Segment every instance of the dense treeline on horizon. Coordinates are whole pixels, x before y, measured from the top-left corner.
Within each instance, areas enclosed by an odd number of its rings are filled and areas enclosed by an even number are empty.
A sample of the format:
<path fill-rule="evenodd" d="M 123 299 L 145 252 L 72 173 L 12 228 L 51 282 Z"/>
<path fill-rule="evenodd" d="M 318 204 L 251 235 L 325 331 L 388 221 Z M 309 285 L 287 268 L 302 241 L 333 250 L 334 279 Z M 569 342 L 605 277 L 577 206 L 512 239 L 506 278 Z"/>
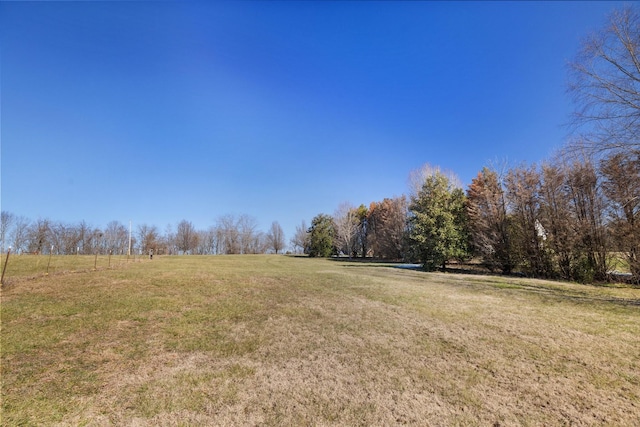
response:
<path fill-rule="evenodd" d="M 466 260 L 476 256 L 489 269 L 507 274 L 519 272 L 538 277 L 559 278 L 587 282 L 607 280 L 611 272 L 621 269 L 628 271 L 634 284 L 640 282 L 640 18 L 637 8 L 627 7 L 613 13 L 604 27 L 584 40 L 581 51 L 570 65 L 570 92 L 577 107 L 572 118 L 574 137 L 560 154 L 540 164 L 482 168 L 465 191 L 454 174 L 429 165 L 411 174 L 409 194 L 357 206 L 342 203 L 332 215 L 320 214 L 313 218 L 309 227 L 303 221 L 290 241 L 291 250 L 315 256 L 340 255 L 421 262 L 427 270 L 445 268 L 450 259 Z M 255 219 L 247 215 L 222 217 L 208 230 L 196 230 L 191 222 L 184 220 L 161 233 L 155 225 L 140 224 L 131 236 L 126 226 L 114 220 L 102 229 L 84 223 L 68 224 L 42 219 L 34 221 L 3 211 L 0 231 L 3 251 L 10 243 L 17 252 L 43 253 L 80 254 L 104 253 L 125 254 L 131 250 L 164 254 L 236 254 L 282 252 L 285 248 L 285 239 L 279 224 L 275 221 L 267 233 L 258 231 Z"/>
<path fill-rule="evenodd" d="M 628 155 L 616 153 L 603 157 L 598 165 L 587 159 L 570 161 L 558 160 L 537 165 L 523 165 L 503 170 L 487 167 L 482 169 L 464 192 L 456 182 L 455 176 L 428 165 L 418 171 L 423 183 L 409 198 L 403 196 L 372 203 L 369 207 L 342 205 L 333 215 L 319 214 L 313 220 L 307 233 L 302 233 L 303 227 L 297 228 L 306 252 L 313 256 L 347 255 L 353 257 L 369 257 L 419 262 L 428 270 L 443 269 L 450 260 L 468 260 L 476 256 L 491 271 L 507 274 L 518 272 L 534 277 L 559 278 L 584 282 L 602 281 L 621 268 L 631 273 L 634 283 L 640 279 L 640 224 L 639 220 L 640 192 L 640 149 Z"/>
<path fill-rule="evenodd" d="M 256 219 L 248 215 L 226 215 L 219 218 L 214 225 L 205 230 L 198 230 L 189 220 L 181 220 L 174 229 L 170 224 L 162 233 L 156 225 L 140 224 L 131 229 L 118 221 L 111 221 L 103 228 L 92 226 L 83 221 L 73 224 L 45 219 L 32 220 L 2 210 L 0 225 L 0 234 L 3 251 L 10 247 L 17 253 L 53 253 L 61 255 L 107 253 L 115 255 L 134 254 L 147 254 L 152 251 L 156 254 L 198 254 L 202 255 L 223 254 L 241 254 L 280 253 L 285 247 L 284 233 L 279 223 L 275 220 L 267 232 L 258 231 Z"/>

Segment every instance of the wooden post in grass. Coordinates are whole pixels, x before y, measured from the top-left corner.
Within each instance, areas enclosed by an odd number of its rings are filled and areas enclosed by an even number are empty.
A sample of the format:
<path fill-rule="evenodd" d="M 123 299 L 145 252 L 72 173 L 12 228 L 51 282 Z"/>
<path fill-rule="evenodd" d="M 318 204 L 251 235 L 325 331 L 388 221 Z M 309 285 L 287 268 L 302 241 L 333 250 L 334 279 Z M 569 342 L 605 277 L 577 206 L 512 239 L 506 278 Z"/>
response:
<path fill-rule="evenodd" d="M 8 262 L 9 256 L 11 252 L 11 247 L 9 247 L 8 250 L 4 265 L 2 270 L 2 274 L 0 280 L 0 285 L 4 285 L 4 278 Z"/>
<path fill-rule="evenodd" d="M 97 259 L 98 255 L 97 250 L 95 254 L 94 265 L 94 271 L 98 270 L 97 269 Z"/>
<path fill-rule="evenodd" d="M 112 252 L 110 249 L 109 254 L 108 262 L 108 266 L 110 269 L 111 260 L 111 256 Z"/>
<path fill-rule="evenodd" d="M 46 275 L 50 274 L 49 273 L 49 271 L 50 263 L 54 246 L 52 244 L 51 248 L 50 253 L 48 260 L 47 268 L 46 271 Z"/>

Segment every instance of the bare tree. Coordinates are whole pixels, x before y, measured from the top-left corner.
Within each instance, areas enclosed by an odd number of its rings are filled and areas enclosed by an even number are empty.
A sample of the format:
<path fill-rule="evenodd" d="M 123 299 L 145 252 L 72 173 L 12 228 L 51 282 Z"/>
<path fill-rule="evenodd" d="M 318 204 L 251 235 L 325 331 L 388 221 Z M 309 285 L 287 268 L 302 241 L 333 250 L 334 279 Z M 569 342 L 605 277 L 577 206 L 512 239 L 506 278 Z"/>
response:
<path fill-rule="evenodd" d="M 38 219 L 30 225 L 27 233 L 28 247 L 28 251 L 34 253 L 43 253 L 50 250 L 52 243 L 50 225 L 51 225 L 51 221 L 47 219 Z"/>
<path fill-rule="evenodd" d="M 601 171 L 603 175 L 603 190 L 609 201 L 609 216 L 611 220 L 610 226 L 616 245 L 614 249 L 624 253 L 635 281 L 640 281 L 640 150 L 627 154 L 618 153 L 608 157 L 601 164 Z"/>
<path fill-rule="evenodd" d="M 462 184 L 458 176 L 452 171 L 443 169 L 438 166 L 434 166 L 426 162 L 424 165 L 417 169 L 410 172 L 408 180 L 409 192 L 409 198 L 417 198 L 426 180 L 435 175 L 441 175 L 447 178 L 453 187 L 458 188 L 462 188 Z"/>
<path fill-rule="evenodd" d="M 50 232 L 51 242 L 55 248 L 55 252 L 59 254 L 72 254 L 76 253 L 79 242 L 79 234 L 76 226 L 62 223 L 63 222 L 52 222 L 50 226 Z"/>
<path fill-rule="evenodd" d="M 89 254 L 92 252 L 91 247 L 91 228 L 85 221 L 81 221 L 76 227 L 78 235 L 78 241 L 77 252 L 84 254 Z"/>
<path fill-rule="evenodd" d="M 195 248 L 196 250 L 198 237 L 195 228 L 192 223 L 186 220 L 182 220 L 177 226 L 175 238 L 176 244 L 177 249 L 185 254 L 191 253 Z"/>
<path fill-rule="evenodd" d="M 261 252 L 258 247 L 259 240 L 256 235 L 257 225 L 256 219 L 248 215 L 244 214 L 237 219 L 237 229 L 239 233 L 241 253 L 244 254 L 257 253 Z"/>
<path fill-rule="evenodd" d="M 284 233 L 280 225 L 277 221 L 273 221 L 271 225 L 270 229 L 266 236 L 269 248 L 277 254 L 284 249 L 285 243 L 285 238 Z"/>
<path fill-rule="evenodd" d="M 217 221 L 213 228 L 215 235 L 213 253 L 216 254 L 226 254 L 225 243 L 225 236 L 224 231 L 221 226 L 219 221 Z"/>
<path fill-rule="evenodd" d="M 248 247 L 244 253 L 247 254 L 265 254 L 269 246 L 267 240 L 265 233 L 259 231 L 256 232 L 252 233 L 250 243 Z"/>
<path fill-rule="evenodd" d="M 237 254 L 241 253 L 241 248 L 240 235 L 235 217 L 229 214 L 218 218 L 216 227 L 218 236 L 219 248 L 218 253 L 231 254 Z"/>
<path fill-rule="evenodd" d="M 206 230 L 201 230 L 197 232 L 198 236 L 198 244 L 196 252 L 201 255 L 206 255 L 215 254 L 217 236 L 215 227 L 211 227 Z"/>
<path fill-rule="evenodd" d="M 18 216 L 15 220 L 11 235 L 11 241 L 15 252 L 19 253 L 23 251 L 27 250 L 28 238 L 29 240 L 28 233 L 31 223 L 29 219 L 23 216 Z"/>
<path fill-rule="evenodd" d="M 299 226 L 296 226 L 296 230 L 293 238 L 291 238 L 290 243 L 295 253 L 307 253 L 309 248 L 310 241 L 309 230 L 304 219 Z"/>
<path fill-rule="evenodd" d="M 159 232 L 156 226 L 152 225 L 143 224 L 139 224 L 137 227 L 138 244 L 141 252 L 147 254 L 152 250 L 156 253 L 158 252 L 159 238 Z"/>
<path fill-rule="evenodd" d="M 333 216 L 335 226 L 336 240 L 336 245 L 342 252 L 350 257 L 354 254 L 356 247 L 356 235 L 358 228 L 358 224 L 357 211 L 352 205 L 347 202 L 343 202 L 339 206 Z"/>
<path fill-rule="evenodd" d="M 248 215 L 244 214 L 238 217 L 228 214 L 218 218 L 215 228 L 216 241 L 215 242 L 215 253 L 234 254 L 241 254 L 264 253 L 267 248 L 267 239 L 265 235 L 257 230 L 257 223 L 256 219 Z"/>
<path fill-rule="evenodd" d="M 0 253 L 4 253 L 5 247 L 7 247 L 6 242 L 9 232 L 9 230 L 15 219 L 15 215 L 7 211 L 1 211 L 0 216 Z"/>
<path fill-rule="evenodd" d="M 128 229 L 123 224 L 118 221 L 110 221 L 107 225 L 104 231 L 104 236 L 107 253 L 118 254 L 126 254 L 128 250 Z"/>
<path fill-rule="evenodd" d="M 570 65 L 571 78 L 569 90 L 573 97 L 576 107 L 573 117 L 573 123 L 581 133 L 573 147 L 585 148 L 589 153 L 640 147 L 640 18 L 637 7 L 628 6 L 612 12 L 605 26 L 585 39 L 582 44 L 582 48 L 577 57 Z"/>
<path fill-rule="evenodd" d="M 99 228 L 95 228 L 91 231 L 90 244 L 92 249 L 92 253 L 105 253 L 107 249 L 106 240 L 104 237 L 104 232 Z"/>

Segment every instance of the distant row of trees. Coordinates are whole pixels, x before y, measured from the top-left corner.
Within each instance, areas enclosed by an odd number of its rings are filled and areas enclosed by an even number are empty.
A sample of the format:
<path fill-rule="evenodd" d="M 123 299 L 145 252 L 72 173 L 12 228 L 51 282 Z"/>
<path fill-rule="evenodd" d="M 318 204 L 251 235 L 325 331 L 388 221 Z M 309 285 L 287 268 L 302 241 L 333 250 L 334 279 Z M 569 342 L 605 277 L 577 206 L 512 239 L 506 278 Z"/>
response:
<path fill-rule="evenodd" d="M 3 253 L 10 245 L 16 253 L 94 254 L 99 253 L 121 255 L 132 253 L 140 253 L 147 254 L 152 251 L 157 254 L 252 254 L 272 252 L 279 253 L 285 249 L 285 236 L 278 222 L 274 221 L 266 233 L 258 230 L 257 222 L 253 217 L 246 215 L 228 215 L 220 217 L 214 225 L 204 230 L 198 230 L 190 221 L 182 220 L 174 227 L 169 225 L 162 233 L 156 225 L 138 224 L 133 230 L 118 221 L 112 221 L 103 228 L 91 226 L 84 221 L 72 224 L 46 219 L 31 220 L 2 210 L 0 220 L 0 242 Z"/>
<path fill-rule="evenodd" d="M 609 273 L 625 262 L 636 281 L 640 276 L 640 150 L 628 154 L 614 153 L 605 157 L 596 166 L 590 159 L 551 162 L 540 165 L 525 165 L 503 170 L 486 167 L 472 180 L 465 193 L 454 176 L 428 164 L 415 174 L 420 182 L 409 197 L 402 196 L 355 207 L 345 203 L 339 206 L 333 215 L 321 214 L 314 217 L 309 228 L 298 227 L 296 234 L 300 246 L 311 256 L 343 255 L 353 257 L 367 257 L 421 262 L 428 271 L 445 267 L 450 260 L 465 260 L 478 256 L 488 269 L 509 274 L 516 271 L 539 277 L 556 277 L 580 281 L 605 280 Z"/>
<path fill-rule="evenodd" d="M 305 223 L 296 228 L 296 233 L 292 243 L 296 248 L 300 248 L 306 253 L 313 257 L 326 257 L 340 253 L 352 257 L 362 257 L 371 256 L 379 258 L 397 260 L 405 257 L 408 205 L 405 195 L 371 203 L 368 207 L 362 205 L 355 207 L 347 203 L 341 204 L 334 215 L 320 214 L 313 218 L 310 227 L 306 228 Z"/>
<path fill-rule="evenodd" d="M 450 176 L 426 164 L 422 169 L 413 174 L 416 187 L 409 196 L 403 195 L 356 207 L 347 203 L 341 204 L 332 215 L 318 214 L 312 219 L 310 228 L 306 228 L 304 223 L 296 229 L 296 243 L 311 257 L 325 257 L 339 255 L 351 257 L 369 257 L 392 260 L 419 261 L 428 269 L 445 266 L 447 261 L 454 258 L 465 258 L 471 256 L 466 211 L 466 198 L 464 193 Z"/>

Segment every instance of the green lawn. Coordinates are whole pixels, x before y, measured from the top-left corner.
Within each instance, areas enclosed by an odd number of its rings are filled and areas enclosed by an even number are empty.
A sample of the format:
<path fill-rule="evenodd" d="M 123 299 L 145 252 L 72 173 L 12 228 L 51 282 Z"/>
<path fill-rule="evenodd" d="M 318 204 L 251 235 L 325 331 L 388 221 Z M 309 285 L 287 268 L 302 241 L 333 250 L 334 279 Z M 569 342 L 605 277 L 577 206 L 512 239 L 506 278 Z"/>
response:
<path fill-rule="evenodd" d="M 45 276 L 46 256 L 21 256 L 10 259 L 1 303 L 2 425 L 136 425 L 140 426 L 217 425 L 595 425 L 640 425 L 640 289 L 584 285 L 515 278 L 434 273 L 395 268 L 392 264 L 354 262 L 281 256 L 156 257 L 152 260 L 100 259 L 94 272 L 94 257 L 52 257 L 49 274 Z"/>

